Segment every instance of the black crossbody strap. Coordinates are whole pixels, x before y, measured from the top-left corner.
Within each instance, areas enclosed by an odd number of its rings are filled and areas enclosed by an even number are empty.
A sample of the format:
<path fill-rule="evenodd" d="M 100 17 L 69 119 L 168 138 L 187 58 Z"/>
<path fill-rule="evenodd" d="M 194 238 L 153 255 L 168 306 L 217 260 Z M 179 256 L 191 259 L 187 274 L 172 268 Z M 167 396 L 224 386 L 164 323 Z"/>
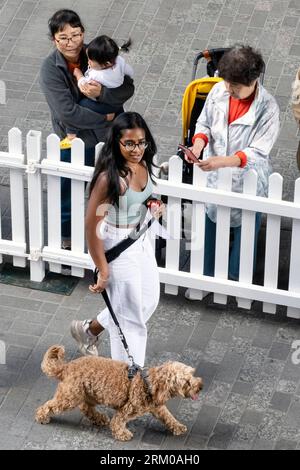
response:
<path fill-rule="evenodd" d="M 115 246 L 105 252 L 106 259 L 108 263 L 109 263 L 113 261 L 120 256 L 120 254 L 126 250 L 128 248 L 145 233 L 155 220 L 155 219 L 153 216 L 144 227 L 140 230 L 139 231 L 137 226 L 129 235 L 128 238 L 127 238 L 123 240 Z"/>

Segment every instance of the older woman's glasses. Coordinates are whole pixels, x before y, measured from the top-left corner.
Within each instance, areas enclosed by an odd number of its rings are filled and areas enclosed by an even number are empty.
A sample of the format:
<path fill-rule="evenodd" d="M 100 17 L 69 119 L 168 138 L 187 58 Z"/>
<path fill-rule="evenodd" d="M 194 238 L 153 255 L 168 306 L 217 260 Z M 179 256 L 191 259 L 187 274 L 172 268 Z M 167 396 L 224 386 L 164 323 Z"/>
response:
<path fill-rule="evenodd" d="M 137 144 L 133 142 L 126 142 L 124 143 L 120 141 L 120 143 L 126 150 L 127 151 L 134 151 L 137 146 L 141 151 L 142 151 L 146 149 L 148 147 L 149 143 L 144 141 L 142 142 L 137 143 Z"/>
<path fill-rule="evenodd" d="M 78 33 L 76 34 L 75 34 L 70 37 L 65 37 L 55 38 L 55 41 L 61 45 L 63 46 L 67 46 L 70 40 L 73 43 L 78 43 L 82 37 L 83 35 L 82 33 Z"/>

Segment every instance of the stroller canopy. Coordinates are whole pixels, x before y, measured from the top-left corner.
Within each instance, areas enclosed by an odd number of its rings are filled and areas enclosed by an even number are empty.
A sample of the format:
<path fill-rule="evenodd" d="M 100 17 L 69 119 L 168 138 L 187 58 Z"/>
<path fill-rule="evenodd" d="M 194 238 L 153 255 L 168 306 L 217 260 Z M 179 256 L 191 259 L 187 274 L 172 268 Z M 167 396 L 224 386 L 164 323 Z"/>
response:
<path fill-rule="evenodd" d="M 184 93 L 182 104 L 182 121 L 183 139 L 183 143 L 186 143 L 191 137 L 191 130 L 195 128 L 196 121 L 204 105 L 204 103 L 208 94 L 215 84 L 223 80 L 222 78 L 218 77 L 204 77 L 193 81 L 188 85 Z M 198 104 L 196 112 L 197 115 L 195 117 L 193 111 L 195 106 L 196 100 Z M 193 120 L 192 117 L 192 112 L 193 114 Z"/>

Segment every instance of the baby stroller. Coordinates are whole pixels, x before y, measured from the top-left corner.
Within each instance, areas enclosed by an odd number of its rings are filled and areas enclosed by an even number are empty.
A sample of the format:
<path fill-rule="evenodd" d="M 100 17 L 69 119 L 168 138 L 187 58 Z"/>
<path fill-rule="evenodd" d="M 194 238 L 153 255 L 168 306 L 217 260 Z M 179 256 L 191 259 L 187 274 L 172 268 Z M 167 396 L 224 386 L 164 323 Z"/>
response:
<path fill-rule="evenodd" d="M 185 91 L 182 102 L 182 144 L 189 147 L 192 146 L 192 139 L 195 133 L 196 122 L 204 106 L 208 94 L 216 83 L 220 82 L 222 80 L 217 74 L 218 64 L 224 53 L 230 49 L 228 48 L 219 48 L 202 51 L 196 56 L 193 64 L 192 79 Z M 193 176 L 193 165 L 188 164 L 184 159 L 183 151 L 178 151 L 178 155 L 183 159 L 183 175 L 182 182 L 192 184 Z M 206 66 L 207 76 L 199 79 L 195 79 L 199 62 L 202 58 L 206 60 Z"/>
<path fill-rule="evenodd" d="M 205 101 L 208 94 L 214 85 L 222 80 L 217 76 L 217 70 L 219 61 L 223 55 L 230 48 L 219 48 L 204 51 L 199 53 L 195 58 L 193 68 L 191 80 L 184 93 L 182 103 L 182 144 L 186 146 L 192 146 L 192 139 L 194 135 L 197 120 L 204 106 Z M 187 200 L 182 200 L 182 238 L 186 238 L 189 231 L 190 218 L 191 214 L 191 201 Z M 182 150 L 178 150 L 177 154 L 183 161 L 182 183 L 192 184 L 193 180 L 193 165 L 188 164 L 185 160 Z M 165 239 L 159 239 L 156 243 L 156 258 L 159 265 L 163 264 L 162 251 L 166 244 Z M 199 79 L 195 79 L 199 62 L 202 58 L 206 60 L 206 66 L 207 76 Z M 168 165 L 166 161 L 161 167 L 160 178 L 166 178 L 168 170 Z M 167 197 L 162 197 L 162 202 L 167 203 Z"/>

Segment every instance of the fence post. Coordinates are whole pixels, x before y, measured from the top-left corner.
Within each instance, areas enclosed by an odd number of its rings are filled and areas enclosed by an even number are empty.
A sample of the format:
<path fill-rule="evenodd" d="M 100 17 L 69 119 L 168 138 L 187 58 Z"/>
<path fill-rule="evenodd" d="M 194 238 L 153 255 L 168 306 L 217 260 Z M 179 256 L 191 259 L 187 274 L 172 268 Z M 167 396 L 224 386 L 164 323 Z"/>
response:
<path fill-rule="evenodd" d="M 48 228 L 48 248 L 57 250 L 61 249 L 61 178 L 56 176 L 47 175 L 47 204 L 48 222 L 47 226 Z M 58 136 L 54 134 L 50 134 L 47 138 L 47 152 L 46 159 L 54 162 L 60 162 L 60 140 Z M 61 264 L 51 262 L 49 265 L 49 271 L 57 273 L 61 273 Z"/>
<path fill-rule="evenodd" d="M 254 211 L 243 210 L 242 213 L 241 239 L 240 252 L 240 258 L 239 281 L 248 284 L 252 284 L 253 280 L 253 271 L 254 249 L 255 230 L 256 214 Z M 254 170 L 250 170 L 245 176 L 244 181 L 244 188 L 243 193 L 246 194 L 256 195 L 257 187 L 257 175 Z M 252 300 L 241 298 L 237 298 L 238 308 L 251 309 Z"/>
<path fill-rule="evenodd" d="M 85 233 L 84 229 L 85 199 L 85 182 L 83 181 L 71 180 L 71 206 L 72 210 L 71 215 L 71 236 L 72 252 L 84 253 L 84 248 Z M 80 139 L 75 139 L 72 144 L 71 155 L 71 164 L 78 166 L 84 166 L 85 162 L 85 147 L 84 142 Z M 73 276 L 84 277 L 84 269 L 80 268 L 72 267 L 71 270 Z"/>
<path fill-rule="evenodd" d="M 174 270 L 179 270 L 180 249 L 181 231 L 181 199 L 170 197 L 168 198 L 167 219 L 167 228 L 172 238 L 166 241 L 166 268 Z M 169 181 L 174 184 L 182 183 L 182 160 L 177 156 L 172 156 L 169 161 Z M 169 294 L 176 295 L 178 294 L 178 286 L 174 285 L 169 285 L 165 284 L 165 292 Z"/>
<path fill-rule="evenodd" d="M 40 282 L 44 279 L 45 273 L 45 264 L 43 261 L 41 256 L 44 243 L 43 206 L 42 178 L 40 169 L 35 166 L 41 161 L 41 131 L 31 131 L 30 130 L 27 135 L 27 139 L 28 191 L 28 203 L 29 225 L 30 267 L 30 277 L 32 281 Z"/>
<path fill-rule="evenodd" d="M 294 219 L 292 229 L 291 251 L 290 262 L 289 285 L 289 291 L 300 292 L 300 251 L 299 247 L 300 239 L 300 219 Z M 299 205 L 300 201 L 300 178 L 298 178 L 295 183 L 294 203 Z M 287 312 L 287 316 L 293 318 L 300 319 L 300 309 L 296 308 L 288 307 Z"/>
<path fill-rule="evenodd" d="M 231 207 L 217 206 L 216 233 L 215 260 L 215 278 L 228 279 L 229 244 L 230 238 L 230 221 Z M 232 168 L 223 168 L 218 170 L 218 190 L 231 191 L 232 183 Z M 227 296 L 222 294 L 214 293 L 214 302 L 225 305 L 227 302 Z"/>
<path fill-rule="evenodd" d="M 10 169 L 10 186 L 11 208 L 12 240 L 17 243 L 23 243 L 26 247 L 25 222 L 25 208 L 24 185 L 23 170 L 21 171 L 17 169 Z M 17 128 L 12 128 L 8 133 L 8 147 L 9 153 L 12 153 L 20 155 L 20 163 L 24 164 L 24 157 L 22 154 L 22 132 Z M 24 267 L 26 266 L 26 257 L 19 257 L 13 256 L 13 266 Z"/>
<path fill-rule="evenodd" d="M 205 233 L 205 203 L 193 202 L 192 205 L 191 237 L 190 256 L 190 273 L 203 275 L 204 257 L 204 253 L 205 245 L 204 247 Z M 193 171 L 193 185 L 196 187 L 206 187 L 207 181 L 207 174 L 195 165 Z M 202 300 L 206 293 L 206 291 L 190 288 L 191 297 L 194 299 Z"/>
<path fill-rule="evenodd" d="M 277 289 L 278 280 L 279 260 L 280 237 L 281 221 L 281 216 L 271 215 L 267 215 L 266 238 L 265 260 L 264 281 L 264 287 Z M 269 187 L 268 198 L 275 200 L 282 200 L 283 179 L 281 175 L 276 172 L 269 177 Z M 263 302 L 263 312 L 274 314 L 276 313 L 276 304 Z"/>

